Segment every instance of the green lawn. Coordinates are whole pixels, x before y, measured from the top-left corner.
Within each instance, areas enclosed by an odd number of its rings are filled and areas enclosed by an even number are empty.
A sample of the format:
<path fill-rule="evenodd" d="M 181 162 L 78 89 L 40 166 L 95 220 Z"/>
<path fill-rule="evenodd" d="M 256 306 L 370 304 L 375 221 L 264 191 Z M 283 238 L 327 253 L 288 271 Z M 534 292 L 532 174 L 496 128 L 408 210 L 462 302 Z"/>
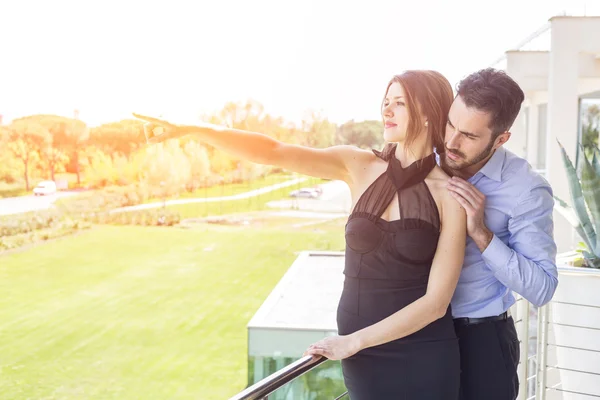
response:
<path fill-rule="evenodd" d="M 38 246 L 25 252 L 0 256 L 0 398 L 6 399 L 225 399 L 244 388 L 246 381 L 247 323 L 300 250 L 341 250 L 343 246 L 343 221 L 299 229 L 288 225 L 253 227 L 202 226 L 194 229 L 99 226 L 75 236 Z"/>

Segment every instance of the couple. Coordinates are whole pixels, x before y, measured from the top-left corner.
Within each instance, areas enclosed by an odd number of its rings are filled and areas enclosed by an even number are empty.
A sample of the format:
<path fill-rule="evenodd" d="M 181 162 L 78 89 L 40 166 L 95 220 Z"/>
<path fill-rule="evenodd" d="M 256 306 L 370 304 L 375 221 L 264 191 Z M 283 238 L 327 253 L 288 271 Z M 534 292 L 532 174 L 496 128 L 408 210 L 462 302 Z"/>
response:
<path fill-rule="evenodd" d="M 156 142 L 189 134 L 231 155 L 258 163 L 277 166 L 311 176 L 345 181 L 350 186 L 353 206 L 346 227 L 345 281 L 337 313 L 338 335 L 313 343 L 305 353 L 342 361 L 343 375 L 351 400 L 391 399 L 430 400 L 515 400 L 518 390 L 519 344 L 513 320 L 506 312 L 514 302 L 513 290 L 539 307 L 550 300 L 557 286 L 556 247 L 553 238 L 553 196 L 548 182 L 532 171 L 527 162 L 501 147 L 511 136 L 510 130 L 525 96 L 517 83 L 503 72 L 488 68 L 471 74 L 458 84 L 456 98 L 448 81 L 435 71 L 408 71 L 394 77 L 387 86 L 381 108 L 386 145 L 382 151 L 367 151 L 349 145 L 318 149 L 283 143 L 263 134 L 210 125 L 183 126 L 139 115 L 150 131 L 158 127 L 164 132 L 150 140 Z"/>

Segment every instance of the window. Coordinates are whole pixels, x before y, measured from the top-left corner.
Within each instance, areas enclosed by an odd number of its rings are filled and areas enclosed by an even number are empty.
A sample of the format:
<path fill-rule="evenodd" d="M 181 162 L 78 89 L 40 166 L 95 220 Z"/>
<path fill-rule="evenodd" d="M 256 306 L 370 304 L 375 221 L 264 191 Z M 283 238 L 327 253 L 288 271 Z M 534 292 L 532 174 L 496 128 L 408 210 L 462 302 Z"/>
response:
<path fill-rule="evenodd" d="M 588 159 L 591 158 L 592 148 L 596 147 L 597 148 L 599 144 L 600 128 L 600 92 L 581 97 L 579 104 L 578 143 L 582 145 Z M 581 149 L 578 145 L 577 152 L 577 162 L 582 161 Z"/>

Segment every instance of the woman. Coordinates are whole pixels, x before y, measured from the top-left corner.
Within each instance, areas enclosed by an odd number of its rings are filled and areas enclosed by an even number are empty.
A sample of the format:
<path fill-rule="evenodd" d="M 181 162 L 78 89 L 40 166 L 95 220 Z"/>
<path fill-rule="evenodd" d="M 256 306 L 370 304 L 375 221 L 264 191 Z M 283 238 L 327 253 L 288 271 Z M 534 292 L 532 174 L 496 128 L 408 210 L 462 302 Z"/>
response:
<path fill-rule="evenodd" d="M 274 165 L 311 176 L 345 181 L 350 187 L 353 207 L 346 226 L 345 280 L 337 316 L 339 336 L 329 337 L 311 345 L 304 354 L 322 355 L 330 359 L 341 360 L 345 382 L 352 400 L 377 399 L 408 399 L 449 400 L 458 398 L 460 369 L 458 343 L 454 330 L 449 304 L 459 276 L 464 254 L 466 235 L 466 219 L 464 211 L 446 189 L 447 176 L 436 164 L 434 148 L 444 149 L 443 140 L 447 116 L 453 97 L 451 86 L 441 74 L 433 71 L 408 71 L 393 78 L 388 85 L 382 107 L 382 116 L 385 123 L 384 138 L 387 143 L 383 151 L 365 151 L 352 146 L 337 146 L 321 149 L 285 144 L 263 134 L 204 124 L 197 126 L 176 126 L 165 121 L 133 114 L 148 122 L 146 129 L 153 132 L 159 126 L 162 133 L 149 141 L 156 142 L 193 133 L 201 140 L 234 156 L 258 163 Z"/>

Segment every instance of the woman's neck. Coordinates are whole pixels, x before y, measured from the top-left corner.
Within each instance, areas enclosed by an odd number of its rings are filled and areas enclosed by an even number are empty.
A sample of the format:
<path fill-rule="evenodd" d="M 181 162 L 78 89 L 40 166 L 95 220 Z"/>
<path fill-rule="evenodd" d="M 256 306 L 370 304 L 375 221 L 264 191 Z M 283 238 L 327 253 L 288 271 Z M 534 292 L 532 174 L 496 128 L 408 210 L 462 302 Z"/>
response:
<path fill-rule="evenodd" d="M 406 148 L 404 142 L 398 142 L 395 152 L 395 156 L 400 162 L 403 167 L 405 167 L 413 163 L 418 160 L 422 159 L 428 156 L 433 153 L 433 146 L 427 142 L 423 143 L 423 142 L 416 141 Z"/>

